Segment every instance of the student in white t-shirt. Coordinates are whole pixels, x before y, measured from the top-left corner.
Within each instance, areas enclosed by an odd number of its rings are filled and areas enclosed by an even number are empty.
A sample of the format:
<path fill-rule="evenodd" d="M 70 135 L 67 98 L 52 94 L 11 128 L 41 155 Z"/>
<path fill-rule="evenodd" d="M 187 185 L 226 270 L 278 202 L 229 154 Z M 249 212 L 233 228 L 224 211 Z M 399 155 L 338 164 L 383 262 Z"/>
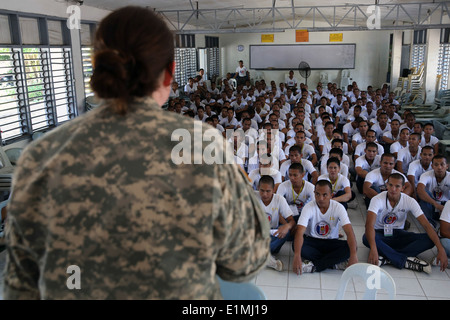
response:
<path fill-rule="evenodd" d="M 393 154 L 388 153 L 384 153 L 381 157 L 380 162 L 380 168 L 372 170 L 366 175 L 363 186 L 363 193 L 365 197 L 365 202 L 368 209 L 370 200 L 375 196 L 382 192 L 387 190 L 386 184 L 389 176 L 393 173 L 401 173 L 394 169 L 395 162 L 395 158 Z M 404 192 L 409 196 L 413 194 L 412 187 L 408 181 L 405 184 Z M 406 181 L 407 181 L 406 176 L 403 175 Z"/>
<path fill-rule="evenodd" d="M 449 262 L 450 258 L 450 201 L 447 201 L 446 205 L 445 205 L 440 217 L 440 236 L 441 236 L 440 240 L 446 252 L 447 258 Z M 448 269 L 450 266 L 450 262 L 447 266 Z M 435 266 L 437 264 L 435 260 L 434 262 Z"/>
<path fill-rule="evenodd" d="M 420 207 L 416 201 L 402 192 L 405 186 L 405 181 L 404 176 L 398 173 L 390 175 L 387 182 L 387 191 L 383 192 L 372 198 L 368 211 L 366 222 L 365 233 L 363 237 L 363 242 L 370 250 L 368 260 L 369 263 L 379 266 L 389 263 L 399 269 L 406 268 L 416 271 L 431 273 L 431 266 L 425 261 L 418 259 L 416 256 L 421 253 L 436 246 L 438 250 L 438 259 L 441 264 L 441 271 L 443 271 L 447 265 L 447 260 L 445 251 L 439 240 L 438 236 L 433 227 L 429 224 Z M 407 218 L 408 212 L 412 213 L 426 231 L 426 233 L 416 233 L 403 230 Z"/>
<path fill-rule="evenodd" d="M 272 167 L 273 157 L 266 154 L 260 156 L 259 167 L 260 168 L 250 171 L 248 177 L 254 190 L 258 190 L 259 181 L 262 176 L 266 175 L 271 176 L 274 180 L 276 186 L 282 182 L 281 176 L 280 172 L 276 169 Z"/>
<path fill-rule="evenodd" d="M 356 146 L 354 154 L 355 164 L 358 157 L 359 157 L 365 154 L 366 145 L 371 142 L 374 143 L 377 147 L 377 153 L 380 157 L 384 152 L 384 147 L 380 144 L 376 142 L 376 132 L 373 130 L 369 129 L 366 134 L 366 141 L 361 143 Z"/>
<path fill-rule="evenodd" d="M 289 180 L 289 169 L 292 164 L 297 163 L 301 164 L 304 172 L 303 179 L 307 181 L 311 181 L 314 185 L 317 182 L 319 174 L 313 165 L 311 161 L 302 158 L 301 151 L 301 147 L 294 145 L 289 150 L 289 159 L 281 164 L 280 168 L 280 172 L 282 176 L 282 180 L 285 181 Z"/>
<path fill-rule="evenodd" d="M 236 72 L 234 77 L 237 81 L 237 83 L 238 85 L 243 84 L 245 84 L 246 80 L 248 80 L 250 75 L 247 68 L 244 65 L 243 60 L 241 60 L 239 61 L 239 65 L 236 69 Z"/>
<path fill-rule="evenodd" d="M 289 71 L 289 75 L 290 76 L 286 77 L 285 82 L 287 89 L 289 89 L 293 92 L 295 92 L 297 89 L 298 82 L 296 78 L 294 76 L 294 71 L 292 70 Z"/>
<path fill-rule="evenodd" d="M 342 204 L 346 210 L 348 207 L 348 202 L 354 200 L 355 195 L 351 188 L 350 182 L 348 178 L 339 173 L 340 169 L 340 162 L 338 158 L 332 157 L 327 160 L 327 173 L 319 176 L 318 180 L 327 180 L 331 183 L 332 187 L 332 199 Z"/>
<path fill-rule="evenodd" d="M 443 155 L 435 155 L 432 160 L 432 170 L 429 171 L 422 174 L 417 185 L 417 194 L 419 198 L 419 203 L 425 215 L 433 226 L 437 226 L 436 220 L 437 222 L 439 220 L 439 216 L 443 209 L 445 204 L 450 198 L 450 172 L 448 172 L 448 165 L 446 159 Z"/>
<path fill-rule="evenodd" d="M 321 163 L 320 170 L 320 174 L 323 175 L 328 173 L 327 167 L 327 163 L 328 159 L 335 157 L 336 158 L 340 161 L 340 169 L 339 173 L 348 178 L 349 176 L 349 170 L 348 165 L 344 163 L 342 159 L 344 154 L 343 153 L 342 149 L 338 148 L 333 148 L 327 153 L 326 157 L 323 157 L 320 163 Z"/>
<path fill-rule="evenodd" d="M 277 194 L 274 194 L 274 181 L 272 177 L 268 176 L 262 176 L 259 182 L 258 189 L 258 193 L 261 206 L 266 213 L 271 230 L 271 238 L 270 249 L 271 255 L 267 266 L 275 269 L 278 271 L 282 271 L 283 267 L 282 262 L 276 259 L 273 255 L 278 253 L 283 245 L 290 237 L 290 230 L 296 225 L 293 217 L 293 213 L 285 198 Z"/>
<path fill-rule="evenodd" d="M 188 79 L 188 83 L 185 85 L 184 90 L 185 95 L 189 96 L 191 94 L 196 92 L 197 90 L 197 85 L 198 84 L 194 83 L 194 79 L 191 77 Z"/>
<path fill-rule="evenodd" d="M 294 251 L 293 268 L 293 272 L 297 274 L 307 272 L 322 271 L 328 268 L 343 269 L 358 262 L 356 238 L 347 213 L 343 206 L 332 199 L 332 187 L 330 182 L 326 180 L 319 180 L 315 186 L 314 195 L 314 200 L 306 204 L 298 221 L 297 228 L 293 245 Z M 339 228 L 340 224 L 346 234 L 347 240 L 339 240 Z"/>
<path fill-rule="evenodd" d="M 403 174 L 407 174 L 408 172 L 409 165 L 412 161 L 420 159 L 421 147 L 419 146 L 421 139 L 421 135 L 418 133 L 411 133 L 408 140 L 408 147 L 399 150 L 397 156 L 396 169 Z"/>
<path fill-rule="evenodd" d="M 421 141 L 420 146 L 423 147 L 428 145 L 433 147 L 436 154 L 438 153 L 438 145 L 439 139 L 433 135 L 434 133 L 434 127 L 433 123 L 426 123 L 423 127 L 423 133 Z"/>
<path fill-rule="evenodd" d="M 279 185 L 276 193 L 284 197 L 292 210 L 296 224 L 301 213 L 304 206 L 314 198 L 314 185 L 309 182 L 304 180 L 305 171 L 301 163 L 292 163 L 289 167 L 288 171 L 289 173 L 289 180 L 285 181 Z M 293 232 L 296 231 L 294 227 Z"/>
<path fill-rule="evenodd" d="M 416 189 L 420 179 L 421 175 L 426 172 L 432 170 L 431 163 L 432 159 L 434 155 L 434 151 L 433 147 L 429 146 L 424 146 L 421 150 L 420 159 L 411 162 L 409 166 L 407 174 L 407 178 L 411 185 L 414 186 L 414 191 L 412 197 L 418 200 L 417 193 Z"/>
<path fill-rule="evenodd" d="M 400 132 L 400 136 L 399 140 L 393 143 L 390 147 L 390 153 L 394 154 L 394 155 L 397 159 L 398 151 L 400 150 L 408 147 L 410 145 L 408 144 L 410 133 L 408 128 L 403 128 Z"/>
<path fill-rule="evenodd" d="M 368 142 L 365 146 L 364 150 L 365 154 L 357 158 L 355 162 L 355 170 L 357 175 L 356 178 L 356 183 L 359 193 L 363 194 L 363 186 L 365 178 L 369 172 L 380 167 L 381 155 L 377 154 L 378 147 L 376 143 L 372 142 Z"/>
<path fill-rule="evenodd" d="M 305 144 L 306 136 L 305 132 L 301 131 L 297 131 L 294 138 L 295 140 L 295 145 L 298 145 L 301 149 L 302 158 L 310 160 L 314 166 L 316 165 L 318 161 L 317 156 L 314 149 L 311 145 Z M 289 148 L 290 150 L 291 146 L 289 146 L 285 149 L 285 153 L 289 153 Z"/>

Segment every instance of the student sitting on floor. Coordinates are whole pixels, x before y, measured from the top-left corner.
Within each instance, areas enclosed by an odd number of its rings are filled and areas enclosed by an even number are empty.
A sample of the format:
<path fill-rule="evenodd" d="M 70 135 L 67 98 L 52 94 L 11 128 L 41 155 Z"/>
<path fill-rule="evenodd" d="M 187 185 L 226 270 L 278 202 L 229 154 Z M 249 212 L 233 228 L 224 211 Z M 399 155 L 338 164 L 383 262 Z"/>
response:
<path fill-rule="evenodd" d="M 427 262 L 417 258 L 416 256 L 421 253 L 436 246 L 438 250 L 438 259 L 441 264 L 441 272 L 447 267 L 447 259 L 444 248 L 440 242 L 437 234 L 426 218 L 417 202 L 412 198 L 402 192 L 405 187 L 405 180 L 403 174 L 395 173 L 389 176 L 387 183 L 387 191 L 383 192 L 372 198 L 368 211 L 365 230 L 363 237 L 363 242 L 370 250 L 368 262 L 380 266 L 388 263 L 400 269 L 405 268 L 430 274 L 431 272 L 431 266 Z M 418 220 L 427 233 L 420 233 L 422 234 L 410 232 L 403 230 L 405 222 L 409 211 Z"/>
<path fill-rule="evenodd" d="M 328 268 L 341 269 L 345 269 L 346 267 L 358 262 L 357 253 L 357 245 L 355 235 L 346 211 L 342 205 L 332 199 L 332 187 L 330 182 L 326 180 L 319 180 L 315 186 L 314 200 L 305 205 L 297 224 L 297 229 L 293 243 L 294 254 L 293 267 L 293 272 L 297 274 L 307 272 L 322 271 Z M 339 227 L 340 223 L 347 237 L 347 240 L 339 240 Z"/>
<path fill-rule="evenodd" d="M 283 245 L 288 239 L 290 236 L 290 230 L 296 225 L 293 217 L 293 213 L 285 198 L 280 195 L 274 193 L 274 186 L 275 186 L 273 178 L 269 176 L 262 176 L 259 182 L 258 188 L 261 207 L 264 209 L 267 215 L 271 229 L 271 237 L 270 250 L 271 254 L 267 266 L 273 268 L 278 271 L 282 271 L 283 265 L 281 261 L 276 259 L 273 255 L 278 253 Z"/>
<path fill-rule="evenodd" d="M 448 165 L 446 159 L 443 155 L 437 155 L 433 157 L 431 166 L 433 170 L 428 171 L 422 174 L 417 185 L 417 194 L 419 198 L 419 204 L 431 224 L 436 227 L 437 226 L 437 222 L 446 202 L 450 199 L 450 172 L 448 172 Z"/>
<path fill-rule="evenodd" d="M 327 160 L 327 174 L 319 176 L 319 180 L 326 180 L 330 182 L 332 186 L 332 199 L 342 204 L 346 210 L 348 207 L 348 202 L 354 200 L 355 195 L 351 188 L 350 182 L 348 178 L 339 173 L 340 169 L 340 162 L 338 158 L 333 157 Z"/>
<path fill-rule="evenodd" d="M 314 185 L 309 182 L 304 180 L 305 172 L 303 167 L 301 163 L 292 163 L 288 169 L 289 173 L 289 180 L 283 182 L 279 186 L 276 192 L 279 195 L 283 196 L 286 200 L 294 214 L 293 215 L 296 224 L 301 213 L 304 206 L 309 202 L 314 199 Z"/>

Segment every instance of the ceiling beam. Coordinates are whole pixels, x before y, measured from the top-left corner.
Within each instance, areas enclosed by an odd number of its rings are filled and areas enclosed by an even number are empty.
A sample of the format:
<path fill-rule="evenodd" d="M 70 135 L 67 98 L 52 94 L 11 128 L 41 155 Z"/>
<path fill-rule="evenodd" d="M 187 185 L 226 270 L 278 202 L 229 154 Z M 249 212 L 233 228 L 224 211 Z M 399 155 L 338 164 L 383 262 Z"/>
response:
<path fill-rule="evenodd" d="M 276 0 L 272 0 L 272 6 L 263 8 L 237 8 L 215 9 L 199 9 L 197 0 L 196 5 L 190 0 L 192 10 L 161 10 L 162 15 L 169 20 L 176 33 L 221 33 L 240 32 L 278 32 L 273 30 L 302 29 L 312 31 L 381 30 L 415 29 L 450 28 L 450 13 L 448 9 L 450 5 L 450 1 L 434 3 L 423 3 L 379 4 L 379 0 L 375 0 L 375 5 L 363 4 L 332 5 L 326 6 L 295 6 L 295 1 L 291 0 L 290 6 L 284 7 L 276 7 Z M 381 24 L 378 29 L 368 28 L 368 21 L 374 14 L 378 14 Z M 430 15 L 434 16 L 433 23 L 431 23 Z M 192 19 L 195 14 L 197 19 Z"/>

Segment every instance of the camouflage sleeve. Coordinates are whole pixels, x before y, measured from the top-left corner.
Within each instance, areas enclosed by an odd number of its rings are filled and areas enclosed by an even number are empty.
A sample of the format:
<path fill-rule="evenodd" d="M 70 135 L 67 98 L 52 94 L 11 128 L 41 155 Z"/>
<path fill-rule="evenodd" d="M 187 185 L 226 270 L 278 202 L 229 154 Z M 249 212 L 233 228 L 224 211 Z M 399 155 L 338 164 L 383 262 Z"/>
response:
<path fill-rule="evenodd" d="M 14 218 L 9 216 L 7 226 L 8 241 L 5 274 L 4 291 L 3 295 L 5 300 L 30 299 L 40 299 L 40 294 L 38 289 L 39 271 L 37 262 L 32 253 L 28 250 L 24 244 L 24 238 Z"/>
<path fill-rule="evenodd" d="M 25 177 L 31 173 L 30 170 L 36 169 L 32 165 L 28 166 L 30 158 L 26 156 L 19 160 L 20 167 L 17 168 L 13 177 L 12 190 L 17 189 L 19 193 L 24 193 L 31 198 L 26 197 L 16 210 L 14 206 L 14 196 L 18 192 L 12 192 L 8 209 L 8 218 L 6 221 L 6 228 L 5 232 L 7 256 L 6 261 L 6 266 L 4 272 L 4 299 L 40 299 L 38 286 L 39 276 L 38 259 L 34 251 L 31 250 L 27 239 L 30 234 L 38 234 L 41 232 L 35 228 L 33 224 L 26 221 L 22 221 L 21 216 L 16 214 L 18 212 L 29 215 L 32 199 L 28 190 L 24 190 L 24 185 L 20 186 L 21 177 Z"/>
<path fill-rule="evenodd" d="M 218 176 L 219 184 L 221 189 L 219 194 L 214 195 L 215 202 L 218 206 L 219 218 L 215 220 L 214 230 L 216 245 L 218 245 L 218 256 L 216 260 L 217 270 L 217 274 L 224 280 L 237 282 L 246 281 L 255 276 L 265 265 L 269 255 L 270 233 L 270 229 L 268 221 L 264 212 L 260 206 L 253 191 L 247 182 L 247 179 L 237 165 L 222 165 L 217 167 L 219 171 Z"/>

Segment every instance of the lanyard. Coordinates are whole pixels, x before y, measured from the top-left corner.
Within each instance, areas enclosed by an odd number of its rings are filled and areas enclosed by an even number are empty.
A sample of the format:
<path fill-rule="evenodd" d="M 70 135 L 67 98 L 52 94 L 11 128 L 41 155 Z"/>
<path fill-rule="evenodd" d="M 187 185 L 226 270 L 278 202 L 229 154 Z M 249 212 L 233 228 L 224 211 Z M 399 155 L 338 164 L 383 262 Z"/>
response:
<path fill-rule="evenodd" d="M 332 184 L 332 193 L 336 192 L 335 191 L 336 186 L 338 181 L 339 176 L 335 179 L 337 180 L 333 183 L 335 184 Z M 330 181 L 331 183 L 331 178 Z"/>
<path fill-rule="evenodd" d="M 395 207 L 398 205 L 401 199 L 401 194 L 400 197 L 398 201 L 396 203 L 392 208 L 391 213 L 394 212 Z M 388 193 L 386 193 L 386 209 L 388 209 Z"/>
<path fill-rule="evenodd" d="M 291 183 L 292 192 L 293 198 L 293 203 L 295 203 L 301 193 L 302 193 L 305 183 L 302 180 L 302 186 L 298 194 L 297 195 L 296 197 L 295 194 L 294 188 L 292 182 Z"/>

